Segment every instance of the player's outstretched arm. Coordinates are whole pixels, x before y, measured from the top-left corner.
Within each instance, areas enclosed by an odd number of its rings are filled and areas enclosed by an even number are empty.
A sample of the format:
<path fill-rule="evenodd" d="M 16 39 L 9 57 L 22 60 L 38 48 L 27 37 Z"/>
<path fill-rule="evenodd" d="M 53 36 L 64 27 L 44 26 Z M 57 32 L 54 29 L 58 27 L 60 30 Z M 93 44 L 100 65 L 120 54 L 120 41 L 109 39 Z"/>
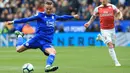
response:
<path fill-rule="evenodd" d="M 25 23 L 31 21 L 39 19 L 38 18 L 38 16 L 33 16 L 29 17 L 16 20 L 14 20 L 14 23 Z"/>
<path fill-rule="evenodd" d="M 90 19 L 87 23 L 84 24 L 84 26 L 88 28 L 92 22 L 96 19 L 96 16 L 92 15 Z"/>
<path fill-rule="evenodd" d="M 67 20 L 75 18 L 75 19 L 79 19 L 79 15 L 77 14 L 75 15 L 66 15 L 60 16 L 56 16 L 56 20 Z"/>
<path fill-rule="evenodd" d="M 25 23 L 30 21 L 37 20 L 38 19 L 38 15 L 34 15 L 36 16 L 32 16 L 27 18 L 18 19 L 13 21 L 8 21 L 7 24 L 10 25 L 14 23 Z"/>

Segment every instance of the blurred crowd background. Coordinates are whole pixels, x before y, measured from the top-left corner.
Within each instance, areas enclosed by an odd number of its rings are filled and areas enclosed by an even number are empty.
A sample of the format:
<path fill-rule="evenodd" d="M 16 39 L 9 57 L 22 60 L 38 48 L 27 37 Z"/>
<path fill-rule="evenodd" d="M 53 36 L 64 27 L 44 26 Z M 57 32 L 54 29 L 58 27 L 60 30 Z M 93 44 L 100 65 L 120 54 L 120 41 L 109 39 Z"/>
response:
<path fill-rule="evenodd" d="M 4 21 L 16 19 L 26 17 L 28 17 L 32 15 L 36 14 L 37 11 L 44 11 L 43 5 L 46 0 L 0 0 L 0 21 Z M 80 16 L 80 20 L 88 20 L 91 16 L 94 9 L 94 8 L 100 4 L 100 0 L 51 0 L 53 1 L 55 5 L 54 4 L 55 9 L 54 7 L 54 12 L 58 15 L 69 14 L 67 15 L 77 14 L 77 12 Z M 111 0 L 110 2 L 118 7 L 122 12 L 125 20 L 126 20 L 130 19 L 130 0 Z"/>
<path fill-rule="evenodd" d="M 0 22 L 8 21 L 21 18 L 28 17 L 33 15 L 37 13 L 38 12 L 42 12 L 44 11 L 44 7 L 43 6 L 45 5 L 43 5 L 46 0 L 0 0 Z M 62 15 L 66 14 L 69 15 L 78 14 L 80 15 L 80 19 L 77 21 L 88 20 L 89 20 L 92 14 L 95 7 L 99 5 L 101 0 L 52 0 L 54 3 L 54 13 L 56 13 L 58 15 Z M 109 0 L 110 2 L 111 3 L 115 5 L 120 9 L 123 14 L 124 21 L 125 20 L 130 20 L 130 0 Z M 96 31 L 100 31 L 99 29 L 99 25 L 96 25 L 90 29 L 86 29 L 86 31 L 90 31 L 92 30 Z M 121 28 L 122 27 L 118 25 L 120 25 L 118 21 L 117 23 L 117 28 L 118 26 L 117 30 L 122 31 Z M 61 27 L 62 32 L 63 31 L 63 27 Z M 130 27 L 127 28 L 129 28 L 128 30 L 130 31 Z"/>

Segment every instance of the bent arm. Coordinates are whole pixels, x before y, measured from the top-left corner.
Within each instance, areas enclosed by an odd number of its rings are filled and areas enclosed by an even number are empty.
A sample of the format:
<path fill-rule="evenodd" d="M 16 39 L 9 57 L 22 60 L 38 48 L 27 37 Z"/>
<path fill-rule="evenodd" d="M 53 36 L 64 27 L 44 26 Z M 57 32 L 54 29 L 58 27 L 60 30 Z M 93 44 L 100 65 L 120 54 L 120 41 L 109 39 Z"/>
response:
<path fill-rule="evenodd" d="M 116 15 L 118 19 L 122 19 L 123 17 L 123 15 L 121 11 L 119 11 L 119 13 L 118 11 Z"/>
<path fill-rule="evenodd" d="M 96 16 L 92 15 L 89 21 L 88 22 L 90 25 L 96 18 Z"/>
<path fill-rule="evenodd" d="M 114 5 L 112 5 L 112 6 L 114 10 L 116 19 L 122 19 L 123 17 L 123 15 L 121 11 Z"/>
<path fill-rule="evenodd" d="M 94 15 L 92 15 L 90 19 L 87 23 L 84 24 L 84 26 L 88 28 L 92 22 L 96 19 L 96 16 Z"/>
<path fill-rule="evenodd" d="M 85 22 L 85 27 L 89 27 L 90 24 L 95 20 L 98 15 L 98 7 L 96 7 L 93 12 L 93 14 L 90 19 L 86 24 Z"/>

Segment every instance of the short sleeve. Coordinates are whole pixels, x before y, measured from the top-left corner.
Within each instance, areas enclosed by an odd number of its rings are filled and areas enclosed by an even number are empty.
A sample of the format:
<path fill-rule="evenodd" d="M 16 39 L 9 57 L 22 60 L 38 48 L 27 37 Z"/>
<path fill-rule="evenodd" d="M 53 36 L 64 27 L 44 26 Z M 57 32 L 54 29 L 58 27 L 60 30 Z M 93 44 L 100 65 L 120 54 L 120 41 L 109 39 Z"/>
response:
<path fill-rule="evenodd" d="M 119 9 L 114 5 L 112 5 L 112 7 L 114 10 L 114 12 L 118 13 L 119 11 Z"/>
<path fill-rule="evenodd" d="M 93 15 L 96 16 L 98 15 L 98 7 L 96 7 L 93 12 Z"/>

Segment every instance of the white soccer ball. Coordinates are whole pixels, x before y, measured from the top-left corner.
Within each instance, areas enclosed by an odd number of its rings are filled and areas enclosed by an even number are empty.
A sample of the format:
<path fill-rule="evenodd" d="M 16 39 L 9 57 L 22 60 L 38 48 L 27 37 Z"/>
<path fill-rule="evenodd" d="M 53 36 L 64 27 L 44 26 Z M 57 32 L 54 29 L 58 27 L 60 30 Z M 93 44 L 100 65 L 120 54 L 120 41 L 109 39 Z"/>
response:
<path fill-rule="evenodd" d="M 23 73 L 33 73 L 34 69 L 33 65 L 31 63 L 27 63 L 23 65 L 22 69 Z"/>

